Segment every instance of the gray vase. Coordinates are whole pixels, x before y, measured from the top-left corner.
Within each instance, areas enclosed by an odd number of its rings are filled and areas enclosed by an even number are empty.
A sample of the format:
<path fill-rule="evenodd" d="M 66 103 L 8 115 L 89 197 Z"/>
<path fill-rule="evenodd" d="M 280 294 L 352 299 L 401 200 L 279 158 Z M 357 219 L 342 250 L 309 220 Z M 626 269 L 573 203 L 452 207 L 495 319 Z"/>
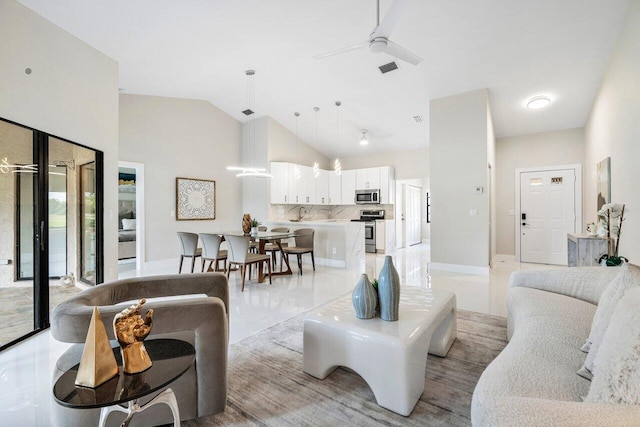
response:
<path fill-rule="evenodd" d="M 399 275 L 393 264 L 391 256 L 385 256 L 385 260 L 378 279 L 378 290 L 380 309 L 380 315 L 383 321 L 397 321 L 399 317 L 400 287 L 400 282 Z"/>
<path fill-rule="evenodd" d="M 377 293 L 370 282 L 366 274 L 362 274 L 360 279 L 357 284 L 352 293 L 352 300 L 355 310 L 357 318 L 364 319 L 369 319 L 374 317 L 376 308 L 378 304 L 378 298 Z"/>

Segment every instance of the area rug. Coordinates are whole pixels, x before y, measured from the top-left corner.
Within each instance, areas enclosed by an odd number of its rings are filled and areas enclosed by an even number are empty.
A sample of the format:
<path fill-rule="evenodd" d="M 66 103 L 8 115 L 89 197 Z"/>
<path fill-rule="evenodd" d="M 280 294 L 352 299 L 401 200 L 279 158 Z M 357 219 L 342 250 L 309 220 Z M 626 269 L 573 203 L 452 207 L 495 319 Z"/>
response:
<path fill-rule="evenodd" d="M 227 407 L 224 413 L 185 422 L 183 426 L 382 426 L 470 426 L 470 409 L 472 392 L 482 372 L 506 345 L 506 319 L 458 309 L 458 336 L 446 358 L 428 355 L 424 392 L 410 416 L 404 417 L 378 406 L 370 389 L 362 378 L 349 370 L 339 368 L 322 381 L 302 372 L 303 326 L 303 314 L 288 320 L 230 346 L 228 373 L 228 396 Z"/>

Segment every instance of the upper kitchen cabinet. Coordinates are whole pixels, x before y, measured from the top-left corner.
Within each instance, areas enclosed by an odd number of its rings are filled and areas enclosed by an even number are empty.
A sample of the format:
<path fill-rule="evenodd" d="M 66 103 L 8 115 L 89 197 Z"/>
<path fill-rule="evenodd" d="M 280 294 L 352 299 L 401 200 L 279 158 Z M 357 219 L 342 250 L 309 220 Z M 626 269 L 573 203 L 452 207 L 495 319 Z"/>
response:
<path fill-rule="evenodd" d="M 380 187 L 380 200 L 381 204 L 395 204 L 395 176 L 394 167 L 385 166 L 379 168 L 380 172 L 379 177 L 380 175 L 379 189 Z"/>
<path fill-rule="evenodd" d="M 318 176 L 314 177 L 316 184 L 316 204 L 322 205 L 326 205 L 330 204 L 329 199 L 329 172 L 326 170 L 320 170 Z"/>
<path fill-rule="evenodd" d="M 336 175 L 334 171 L 326 171 L 328 176 L 328 195 L 329 193 L 328 202 L 329 205 L 338 205 L 342 204 L 342 175 Z"/>
<path fill-rule="evenodd" d="M 288 183 L 289 179 L 289 163 L 283 162 L 270 162 L 270 172 L 273 176 L 270 181 L 270 203 L 275 204 L 283 204 L 290 203 L 289 192 L 289 187 Z"/>
<path fill-rule="evenodd" d="M 300 183 L 298 187 L 298 202 L 304 204 L 317 204 L 316 195 L 316 180 L 313 174 L 313 168 L 308 166 L 299 165 L 300 171 Z"/>
<path fill-rule="evenodd" d="M 355 205 L 356 177 L 356 170 L 343 170 L 341 174 L 341 187 L 342 191 L 340 204 L 345 205 Z"/>
<path fill-rule="evenodd" d="M 371 168 L 359 169 L 356 170 L 356 190 L 371 189 L 380 189 L 380 167 Z"/>

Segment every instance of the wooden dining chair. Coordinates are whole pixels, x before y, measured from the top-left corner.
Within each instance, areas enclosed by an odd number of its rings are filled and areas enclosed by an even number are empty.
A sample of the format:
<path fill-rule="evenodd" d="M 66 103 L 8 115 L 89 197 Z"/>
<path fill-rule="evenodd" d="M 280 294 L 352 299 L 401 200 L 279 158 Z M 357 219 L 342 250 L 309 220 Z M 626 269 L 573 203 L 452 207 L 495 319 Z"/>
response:
<path fill-rule="evenodd" d="M 209 268 L 213 266 L 214 271 L 220 271 L 219 266 L 219 261 L 224 261 L 224 271 L 226 271 L 227 261 L 227 250 L 220 250 L 220 246 L 222 242 L 222 238 L 219 234 L 201 233 L 199 235 L 202 242 L 202 256 L 201 271 L 204 272 L 205 270 L 206 261 L 210 261 Z"/>
<path fill-rule="evenodd" d="M 191 273 L 194 273 L 195 260 L 197 257 L 201 257 L 201 249 L 197 247 L 198 239 L 198 235 L 194 233 L 184 232 L 177 232 L 181 245 L 181 249 L 179 269 L 178 273 L 180 274 L 182 270 L 183 262 L 184 258 L 191 258 L 192 261 L 191 266 Z"/>
<path fill-rule="evenodd" d="M 276 253 L 280 251 L 280 271 L 282 271 L 283 260 L 284 254 L 280 250 L 279 245 L 275 242 L 273 243 L 269 243 L 265 245 L 265 253 L 269 253 L 271 256 L 272 264 L 272 268 L 276 268 Z M 284 227 L 277 227 L 271 229 L 271 232 L 279 232 L 288 233 L 290 228 Z M 288 243 L 280 241 L 280 246 L 284 247 L 288 246 Z"/>
<path fill-rule="evenodd" d="M 249 252 L 250 244 L 249 238 L 245 236 L 241 236 L 225 235 L 224 237 L 228 245 L 228 253 L 227 260 L 229 265 L 227 271 L 227 278 L 229 278 L 232 264 L 240 266 L 240 270 L 242 277 L 242 291 L 244 291 L 247 267 L 264 262 L 267 266 L 269 277 L 269 283 L 272 284 L 271 271 L 271 267 L 270 256 L 266 254 L 255 254 Z"/>
<path fill-rule="evenodd" d="M 314 272 L 315 271 L 314 250 L 314 229 L 306 228 L 308 229 L 303 229 L 295 230 L 295 234 L 294 238 L 296 247 L 283 247 L 283 250 L 289 260 L 289 254 L 296 254 L 298 263 L 299 273 L 302 276 L 302 254 L 310 253 Z"/>

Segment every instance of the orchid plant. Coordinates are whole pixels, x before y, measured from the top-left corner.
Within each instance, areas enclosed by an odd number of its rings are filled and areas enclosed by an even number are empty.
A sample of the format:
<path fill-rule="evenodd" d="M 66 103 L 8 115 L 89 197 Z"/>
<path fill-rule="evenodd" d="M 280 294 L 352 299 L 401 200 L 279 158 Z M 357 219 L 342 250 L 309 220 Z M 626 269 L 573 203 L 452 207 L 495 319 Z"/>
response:
<path fill-rule="evenodd" d="M 611 243 L 607 254 L 601 257 L 601 261 L 605 259 L 608 266 L 620 265 L 623 260 L 628 262 L 628 259 L 619 255 L 619 242 L 621 234 L 622 226 L 624 220 L 625 204 L 609 203 L 603 205 L 598 212 L 598 235 L 601 237 L 614 238 L 613 248 Z"/>

